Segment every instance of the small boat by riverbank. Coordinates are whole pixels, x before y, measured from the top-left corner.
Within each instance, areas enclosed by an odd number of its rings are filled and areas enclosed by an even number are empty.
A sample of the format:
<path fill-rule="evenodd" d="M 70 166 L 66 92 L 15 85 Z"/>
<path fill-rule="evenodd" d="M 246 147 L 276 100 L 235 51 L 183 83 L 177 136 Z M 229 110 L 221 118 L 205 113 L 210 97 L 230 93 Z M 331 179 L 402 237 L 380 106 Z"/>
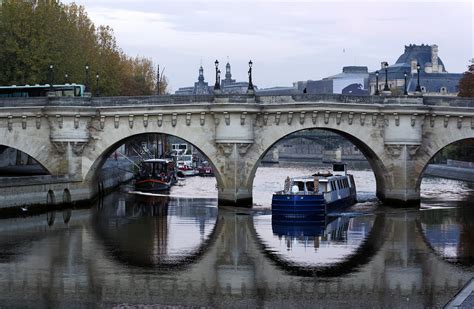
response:
<path fill-rule="evenodd" d="M 175 164 L 173 160 L 165 159 L 147 159 L 149 160 L 144 160 L 140 163 L 140 167 L 138 172 L 135 176 L 135 189 L 139 191 L 146 192 L 152 192 L 168 190 L 170 189 L 170 187 L 176 183 Z"/>
<path fill-rule="evenodd" d="M 179 175 L 182 177 L 190 176 L 194 176 L 198 175 L 198 171 L 194 166 L 193 156 L 191 155 L 177 155 L 176 158 L 176 164 L 178 171 Z"/>
<path fill-rule="evenodd" d="M 214 176 L 214 172 L 212 167 L 210 165 L 208 161 L 202 161 L 201 167 L 200 165 L 197 170 L 198 170 L 198 175 L 203 177 L 208 176 Z"/>
<path fill-rule="evenodd" d="M 295 177 L 286 179 L 284 190 L 274 193 L 272 199 L 272 214 L 278 216 L 282 216 L 289 219 L 303 219 L 323 217 L 330 213 L 350 206 L 356 203 L 356 192 L 355 183 L 352 175 L 347 173 L 345 164 L 335 163 L 332 172 L 321 172 L 308 176 Z"/>

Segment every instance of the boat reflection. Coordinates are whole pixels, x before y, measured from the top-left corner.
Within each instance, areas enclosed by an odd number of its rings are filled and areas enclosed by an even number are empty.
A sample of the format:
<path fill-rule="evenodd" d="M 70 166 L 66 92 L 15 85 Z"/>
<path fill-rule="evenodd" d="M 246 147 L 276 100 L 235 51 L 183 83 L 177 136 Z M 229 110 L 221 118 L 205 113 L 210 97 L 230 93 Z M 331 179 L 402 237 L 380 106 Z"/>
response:
<path fill-rule="evenodd" d="M 187 199 L 177 199 L 166 196 L 130 195 L 117 197 L 112 195 L 109 200 L 103 202 L 103 206 L 96 211 L 93 222 L 94 229 L 98 237 L 103 243 L 107 252 L 122 263 L 139 267 L 151 267 L 161 269 L 173 269 L 183 267 L 200 257 L 208 243 L 213 232 L 217 216 L 217 209 L 213 203 L 203 199 L 201 203 Z"/>
<path fill-rule="evenodd" d="M 356 268 L 370 261 L 372 255 L 376 254 L 382 244 L 382 233 L 384 216 L 364 216 L 350 217 L 346 216 L 334 217 L 326 217 L 322 220 L 299 220 L 295 222 L 288 220 L 282 220 L 277 216 L 261 216 L 255 219 L 255 227 L 264 252 L 276 265 L 292 274 L 303 276 L 312 276 L 316 274 L 323 276 L 336 276 L 351 272 Z M 271 222 L 271 230 L 267 227 Z"/>
<path fill-rule="evenodd" d="M 291 251 L 294 243 L 307 247 L 311 242 L 316 250 L 322 243 L 325 247 L 338 244 L 342 245 L 364 239 L 370 229 L 371 225 L 367 220 L 355 219 L 347 216 L 341 217 L 327 216 L 316 219 L 312 219 L 293 221 L 277 216 L 272 216 L 272 230 L 274 235 L 280 239 L 284 239 L 288 250 Z"/>

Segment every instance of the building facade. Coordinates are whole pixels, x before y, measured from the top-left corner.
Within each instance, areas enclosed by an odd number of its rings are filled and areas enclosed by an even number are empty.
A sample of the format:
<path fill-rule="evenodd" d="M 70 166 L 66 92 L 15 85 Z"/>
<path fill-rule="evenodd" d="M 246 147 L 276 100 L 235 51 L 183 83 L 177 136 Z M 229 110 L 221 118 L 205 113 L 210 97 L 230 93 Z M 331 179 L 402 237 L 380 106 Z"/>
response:
<path fill-rule="evenodd" d="M 294 83 L 294 88 L 298 90 L 299 93 L 320 94 L 335 94 L 358 95 L 368 95 L 368 81 L 369 75 L 367 66 L 345 66 L 341 73 L 318 80 L 299 81 Z"/>
<path fill-rule="evenodd" d="M 377 86 L 380 94 L 385 88 L 385 79 L 392 95 L 403 95 L 405 91 L 405 77 L 406 79 L 406 89 L 409 94 L 415 94 L 419 79 L 421 94 L 432 95 L 440 95 L 455 96 L 458 92 L 459 81 L 462 77 L 462 73 L 448 73 L 444 64 L 438 55 L 438 45 L 419 45 L 411 44 L 405 47 L 405 51 L 398 59 L 395 64 L 389 65 L 384 62 L 381 63 L 381 67 L 378 71 L 378 84 L 377 81 L 376 72 L 371 72 L 369 77 L 370 93 L 375 95 Z M 419 77 L 417 65 L 419 65 Z"/>

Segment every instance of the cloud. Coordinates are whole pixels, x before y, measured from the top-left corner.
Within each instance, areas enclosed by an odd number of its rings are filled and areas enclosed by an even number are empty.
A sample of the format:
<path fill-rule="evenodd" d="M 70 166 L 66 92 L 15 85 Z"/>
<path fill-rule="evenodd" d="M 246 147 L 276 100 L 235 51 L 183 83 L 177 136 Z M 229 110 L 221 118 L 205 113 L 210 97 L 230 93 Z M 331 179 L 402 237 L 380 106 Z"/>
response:
<path fill-rule="evenodd" d="M 394 62 L 403 51 L 404 45 L 415 43 L 438 44 L 440 55 L 450 72 L 462 72 L 473 54 L 473 7 L 471 1 L 361 1 L 313 1 L 299 0 L 285 1 L 263 0 L 219 0 L 201 1 L 183 0 L 165 1 L 85 0 L 78 3 L 84 4 L 94 23 L 113 26 L 119 44 L 127 54 L 149 57 L 166 68 L 166 72 L 174 88 L 192 85 L 197 78 L 197 70 L 202 60 L 208 78 L 212 75 L 213 63 L 217 57 L 223 63 L 229 55 L 233 68 L 234 78 L 246 80 L 247 63 L 250 58 L 254 61 L 255 81 L 259 86 L 290 85 L 294 80 L 315 79 L 336 74 L 346 65 L 366 65 L 372 70 L 377 69 L 382 61 Z"/>

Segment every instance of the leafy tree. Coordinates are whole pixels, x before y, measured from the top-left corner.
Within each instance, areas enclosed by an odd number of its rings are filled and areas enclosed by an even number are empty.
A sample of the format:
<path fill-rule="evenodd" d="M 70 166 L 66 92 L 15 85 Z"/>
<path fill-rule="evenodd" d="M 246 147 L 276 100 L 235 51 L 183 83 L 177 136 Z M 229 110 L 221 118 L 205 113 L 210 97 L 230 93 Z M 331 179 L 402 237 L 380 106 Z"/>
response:
<path fill-rule="evenodd" d="M 54 65 L 54 83 L 64 83 L 68 74 L 68 82 L 85 83 L 86 77 L 85 65 L 89 65 L 89 80 L 92 92 L 95 93 L 97 84 L 95 76 L 99 73 L 99 85 L 101 95 L 149 95 L 155 93 L 156 83 L 156 76 L 153 63 L 150 59 L 138 57 L 133 58 L 126 55 L 118 46 L 112 29 L 107 26 L 96 27 L 89 18 L 83 7 L 75 4 L 65 5 L 56 0 L 4 0 L 0 6 L 0 75 L 0 84 L 43 84 L 49 82 L 49 65 Z"/>
<path fill-rule="evenodd" d="M 474 63 L 469 66 L 469 67 L 468 71 L 466 71 L 460 81 L 459 86 L 459 91 L 458 96 L 463 97 L 474 97 Z"/>

